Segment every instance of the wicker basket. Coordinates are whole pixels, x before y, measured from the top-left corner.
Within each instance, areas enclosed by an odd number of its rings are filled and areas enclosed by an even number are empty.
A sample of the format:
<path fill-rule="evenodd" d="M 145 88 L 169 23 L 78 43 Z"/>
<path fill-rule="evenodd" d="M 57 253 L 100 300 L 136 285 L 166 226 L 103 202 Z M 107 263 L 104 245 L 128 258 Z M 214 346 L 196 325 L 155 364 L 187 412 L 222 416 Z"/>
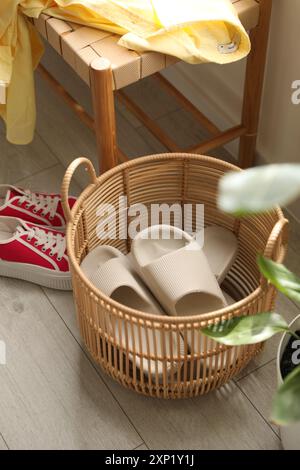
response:
<path fill-rule="evenodd" d="M 73 279 L 74 295 L 81 334 L 90 353 L 109 375 L 128 388 L 147 395 L 166 398 L 180 398 L 201 395 L 221 386 L 237 374 L 262 348 L 263 344 L 237 347 L 225 347 L 199 334 L 200 328 L 234 316 L 253 315 L 273 308 L 276 292 L 261 276 L 255 263 L 258 251 L 278 262 L 283 260 L 287 245 L 287 221 L 279 208 L 266 214 L 238 220 L 217 210 L 216 201 L 219 178 L 228 171 L 240 171 L 237 167 L 210 157 L 185 154 L 163 154 L 136 159 L 116 167 L 97 178 L 91 162 L 84 158 L 76 159 L 67 170 L 62 187 L 63 204 L 67 219 L 67 243 Z M 205 203 L 205 225 L 215 224 L 234 231 L 239 241 L 239 255 L 221 287 L 238 302 L 233 305 L 215 312 L 189 317 L 179 317 L 152 315 L 130 309 L 108 298 L 91 284 L 79 267 L 86 254 L 100 244 L 110 244 L 126 254 L 130 248 L 130 240 L 100 240 L 95 233 L 99 222 L 96 211 L 100 204 L 108 203 L 118 207 L 118 199 L 125 194 L 128 199 L 128 206 L 138 203 L 148 205 L 152 203 Z M 75 170 L 81 164 L 85 165 L 93 182 L 82 192 L 71 212 L 66 203 L 70 181 Z M 159 340 L 163 354 L 155 354 L 139 349 L 142 328 L 146 333 L 148 338 L 155 345 Z M 162 374 L 150 372 L 150 360 L 164 369 Z M 184 351 L 174 353 L 174 337 L 178 346 L 184 342 Z M 187 336 L 192 337 L 192 349 L 188 348 Z M 121 343 L 119 333 L 125 329 L 126 334 Z M 135 364 L 138 355 L 140 368 Z M 132 336 L 129 348 L 128 335 Z M 125 223 L 121 216 L 118 223 Z"/>

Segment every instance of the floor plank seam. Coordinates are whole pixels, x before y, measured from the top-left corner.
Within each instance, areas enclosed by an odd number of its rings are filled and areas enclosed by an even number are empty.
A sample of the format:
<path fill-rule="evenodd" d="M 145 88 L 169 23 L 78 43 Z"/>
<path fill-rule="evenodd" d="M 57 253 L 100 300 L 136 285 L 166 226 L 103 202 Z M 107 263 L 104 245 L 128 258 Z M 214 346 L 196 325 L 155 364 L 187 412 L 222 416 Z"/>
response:
<path fill-rule="evenodd" d="M 145 442 L 143 442 L 143 443 L 131 450 L 139 450 L 140 448 L 140 447 L 144 446 L 148 448 L 146 449 L 149 449 Z"/>
<path fill-rule="evenodd" d="M 236 384 L 242 380 L 248 377 L 255 372 L 256 372 L 262 368 L 263 367 L 269 364 L 275 360 L 276 358 L 276 356 L 266 362 L 262 364 L 261 364 L 257 367 L 251 371 L 247 373 L 243 376 L 237 379 L 234 379 L 234 381 Z"/>
<path fill-rule="evenodd" d="M 246 393 L 239 384 L 240 383 L 236 383 L 236 385 L 239 389 L 241 392 L 252 406 L 263 420 L 267 425 L 269 428 L 273 433 L 279 440 L 280 442 L 280 436 L 279 432 L 276 432 L 269 422 L 263 415 L 251 400 Z"/>
<path fill-rule="evenodd" d="M 51 154 L 52 154 L 55 159 L 56 159 L 57 163 L 60 163 L 60 161 L 58 157 L 59 156 L 55 154 L 55 153 L 51 147 L 41 134 L 36 130 L 36 133 L 47 148 Z"/>
<path fill-rule="evenodd" d="M 25 176 L 16 180 L 15 183 L 17 184 L 22 183 L 22 181 L 32 177 L 38 176 L 39 175 L 45 171 L 50 170 L 60 165 L 60 164 L 59 160 L 58 162 L 54 164 L 49 166 L 42 169 L 40 169 L 35 172 L 34 172 L 27 176 Z"/>
<path fill-rule="evenodd" d="M 121 108 L 117 109 L 117 113 L 121 113 L 120 114 L 127 122 L 132 128 L 138 131 L 139 130 L 143 128 L 145 128 L 147 129 L 143 124 L 132 112 L 128 110 L 128 111 L 132 117 L 134 117 L 139 123 L 139 125 L 137 126 L 133 126 L 126 116 L 126 113 L 123 113 Z M 159 120 L 165 118 L 166 118 L 176 111 L 184 110 L 184 108 L 178 107 L 178 109 L 164 113 L 158 117 L 152 119 L 157 124 L 159 124 Z M 159 142 L 160 142 L 154 135 L 153 137 Z M 145 143 L 148 145 L 149 145 L 147 142 Z"/>
<path fill-rule="evenodd" d="M 290 297 L 289 299 L 291 302 L 297 309 L 300 315 L 300 307 L 299 303 L 298 303 L 292 299 Z"/>
<path fill-rule="evenodd" d="M 142 132 L 141 131 L 145 129 L 145 130 L 149 132 L 153 138 L 154 139 L 160 144 L 160 143 L 158 139 L 153 135 L 151 133 L 145 126 L 142 126 L 138 128 L 137 131 L 140 137 L 145 143 L 145 145 L 147 145 L 149 147 L 151 154 L 162 153 L 168 153 L 169 151 L 166 147 L 161 144 L 163 147 L 160 151 L 161 152 L 157 152 L 157 149 L 148 142 L 145 139 Z M 135 156 L 134 158 L 136 158 Z"/>
<path fill-rule="evenodd" d="M 2 433 L 0 431 L 0 437 L 3 441 L 4 443 L 7 448 L 7 450 L 10 450 L 10 447 L 9 447 L 7 442 L 4 437 Z"/>
<path fill-rule="evenodd" d="M 48 301 L 54 309 L 69 332 L 72 336 L 75 341 L 81 349 L 85 356 L 88 360 L 91 365 L 96 372 L 99 378 L 103 384 L 110 393 L 122 412 L 124 414 L 135 431 L 140 438 L 142 442 L 138 445 L 146 444 L 142 436 L 131 419 L 123 408 L 119 401 L 107 383 L 99 372 L 93 360 L 88 353 L 88 352 L 84 347 L 77 339 L 72 332 L 49 297 L 43 288 L 41 286 L 41 289 L 46 297 Z"/>

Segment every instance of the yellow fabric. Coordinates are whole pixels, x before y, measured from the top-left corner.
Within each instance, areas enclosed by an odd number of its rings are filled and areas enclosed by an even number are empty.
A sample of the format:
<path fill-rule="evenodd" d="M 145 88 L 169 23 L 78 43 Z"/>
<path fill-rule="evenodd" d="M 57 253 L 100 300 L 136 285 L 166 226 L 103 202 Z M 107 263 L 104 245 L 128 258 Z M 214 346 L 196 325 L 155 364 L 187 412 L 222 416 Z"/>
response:
<path fill-rule="evenodd" d="M 0 0 L 0 82 L 7 84 L 6 103 L 0 105 L 0 115 L 6 122 L 8 141 L 17 144 L 26 144 L 32 140 L 35 126 L 35 106 L 33 70 L 38 63 L 44 49 L 38 34 L 26 17 L 38 17 L 41 12 L 63 19 L 114 32 L 121 35 L 119 44 L 137 51 L 153 50 L 176 56 L 189 63 L 213 62 L 226 63 L 238 60 L 246 56 L 250 50 L 250 40 L 239 20 L 230 0 Z M 235 39 L 237 47 L 229 53 L 220 52 L 219 46 L 231 44 Z"/>

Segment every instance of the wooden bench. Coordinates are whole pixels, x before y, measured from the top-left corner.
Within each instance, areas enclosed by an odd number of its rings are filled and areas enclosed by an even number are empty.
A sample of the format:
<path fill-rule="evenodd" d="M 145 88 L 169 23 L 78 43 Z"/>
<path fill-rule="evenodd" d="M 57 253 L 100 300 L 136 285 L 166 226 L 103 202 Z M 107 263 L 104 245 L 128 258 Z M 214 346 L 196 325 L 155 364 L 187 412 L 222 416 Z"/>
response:
<path fill-rule="evenodd" d="M 117 44 L 119 37 L 111 33 L 60 20 L 43 14 L 34 23 L 41 34 L 58 53 L 91 88 L 93 97 L 94 121 L 44 67 L 40 66 L 40 71 L 49 82 L 63 97 L 85 123 L 95 131 L 99 153 L 99 165 L 102 172 L 116 165 L 118 161 L 123 161 L 127 158 L 117 146 L 114 101 L 114 92 L 138 118 L 164 145 L 167 149 L 174 152 L 183 150 L 189 152 L 204 153 L 240 137 L 239 165 L 245 168 L 254 164 L 255 151 L 268 38 L 272 0 L 232 0 L 242 23 L 251 36 L 252 50 L 247 60 L 242 118 L 242 122 L 236 126 L 225 131 L 221 131 L 162 76 L 159 72 L 178 61 L 173 57 L 153 52 L 139 53 L 125 49 Z M 211 138 L 193 148 L 179 149 L 175 142 L 134 102 L 125 94 L 123 88 L 150 75 L 154 75 L 169 93 L 173 94 L 199 121 L 210 132 Z"/>

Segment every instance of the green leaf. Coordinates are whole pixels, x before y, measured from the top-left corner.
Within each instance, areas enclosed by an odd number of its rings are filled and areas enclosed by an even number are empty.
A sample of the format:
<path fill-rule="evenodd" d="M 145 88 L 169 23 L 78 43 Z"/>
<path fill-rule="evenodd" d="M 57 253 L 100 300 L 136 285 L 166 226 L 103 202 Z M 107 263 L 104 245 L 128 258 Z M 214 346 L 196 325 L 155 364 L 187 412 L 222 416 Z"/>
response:
<path fill-rule="evenodd" d="M 291 272 L 282 264 L 276 263 L 271 260 L 259 255 L 258 258 L 258 265 L 260 270 L 264 277 L 270 281 L 277 289 L 288 297 L 297 302 L 300 302 L 300 279 L 296 275 Z"/>
<path fill-rule="evenodd" d="M 204 328 L 201 332 L 205 335 L 224 345 L 234 346 L 250 344 L 254 344 L 265 341 L 277 333 L 282 332 L 290 332 L 289 327 L 287 323 L 282 316 L 273 312 L 268 313 L 263 313 L 252 316 L 238 317 Z"/>
<path fill-rule="evenodd" d="M 300 367 L 297 367 L 293 372 L 288 375 L 284 382 L 278 390 L 274 400 L 273 406 L 272 419 L 274 422 L 280 425 L 286 425 L 294 423 L 300 421 Z"/>
<path fill-rule="evenodd" d="M 300 164 L 283 164 L 279 165 L 270 165 L 252 168 L 243 172 L 231 172 L 226 174 L 220 181 L 219 190 L 218 205 L 221 210 L 238 215 L 254 214 L 272 209 L 277 205 L 286 205 L 296 199 L 300 194 Z"/>

